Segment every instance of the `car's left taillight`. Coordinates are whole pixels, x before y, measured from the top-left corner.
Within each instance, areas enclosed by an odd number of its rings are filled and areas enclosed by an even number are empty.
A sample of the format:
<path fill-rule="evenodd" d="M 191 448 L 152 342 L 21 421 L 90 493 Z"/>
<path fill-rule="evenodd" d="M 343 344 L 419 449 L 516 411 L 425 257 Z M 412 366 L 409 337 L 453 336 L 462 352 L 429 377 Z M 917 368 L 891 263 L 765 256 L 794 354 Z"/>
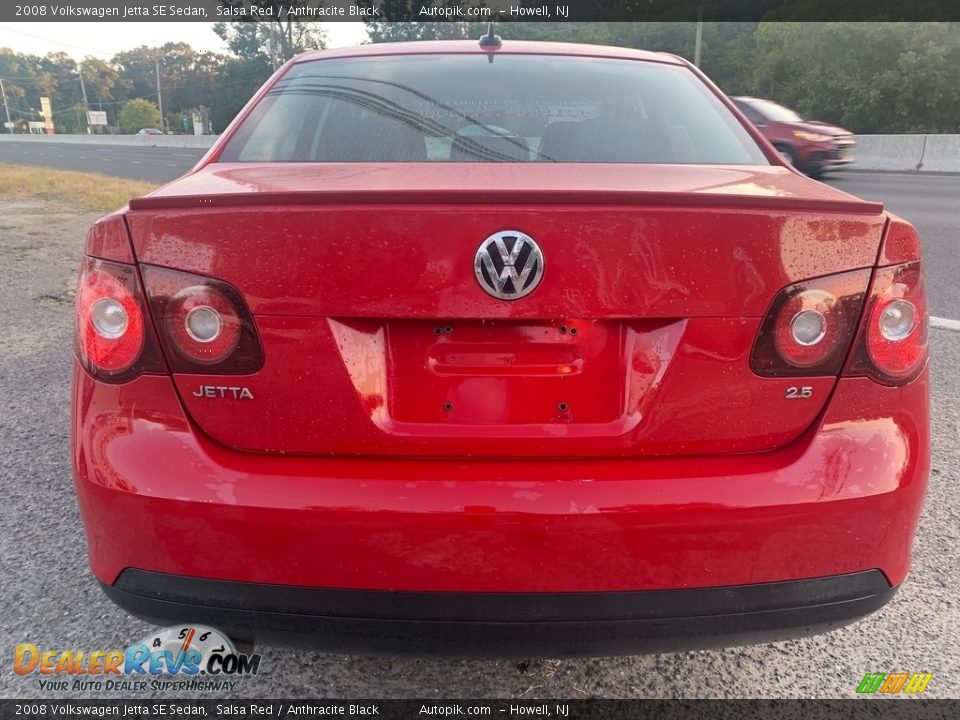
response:
<path fill-rule="evenodd" d="M 885 385 L 903 385 L 919 375 L 926 363 L 928 355 L 928 306 L 922 264 L 918 261 L 878 269 L 873 279 L 869 300 L 860 332 L 845 371 L 846 375 L 865 375 Z"/>
<path fill-rule="evenodd" d="M 123 382 L 143 373 L 163 373 L 168 372 L 158 350 L 150 319 L 147 313 L 136 269 L 133 265 L 86 257 L 81 266 L 76 296 L 75 341 L 77 357 L 86 371 L 99 380 L 109 382 Z"/>

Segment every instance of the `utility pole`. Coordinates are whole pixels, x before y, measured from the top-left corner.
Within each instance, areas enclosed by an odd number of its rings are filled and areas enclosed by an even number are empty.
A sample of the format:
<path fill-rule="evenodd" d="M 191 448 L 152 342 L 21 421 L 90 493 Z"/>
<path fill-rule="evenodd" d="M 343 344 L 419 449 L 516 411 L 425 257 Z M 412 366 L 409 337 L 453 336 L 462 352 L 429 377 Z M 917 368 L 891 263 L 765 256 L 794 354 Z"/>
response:
<path fill-rule="evenodd" d="M 85 110 L 86 128 L 87 134 L 93 134 L 90 126 L 89 111 L 89 107 L 82 71 L 82 64 L 78 70 Z"/>
<path fill-rule="evenodd" d="M 164 132 L 164 119 L 161 87 L 160 83 L 159 64 L 159 58 L 155 58 L 156 83 L 160 118 L 160 128 L 161 132 Z"/>
<path fill-rule="evenodd" d="M 268 43 L 269 50 L 272 68 L 275 72 L 277 68 L 276 52 L 278 44 L 275 35 L 275 30 L 273 22 L 269 20 L 270 36 Z"/>
<path fill-rule="evenodd" d="M 13 128 L 11 124 L 10 114 L 7 99 L 3 85 L 2 77 L 0 80 L 0 95 L 2 95 L 3 102 L 6 116 L 6 121 L 8 125 L 8 132 L 13 133 Z"/>
<path fill-rule="evenodd" d="M 695 42 L 694 61 L 694 65 L 699 68 L 701 60 L 702 30 L 703 32 L 703 20 L 704 0 L 700 0 L 698 5 Z"/>

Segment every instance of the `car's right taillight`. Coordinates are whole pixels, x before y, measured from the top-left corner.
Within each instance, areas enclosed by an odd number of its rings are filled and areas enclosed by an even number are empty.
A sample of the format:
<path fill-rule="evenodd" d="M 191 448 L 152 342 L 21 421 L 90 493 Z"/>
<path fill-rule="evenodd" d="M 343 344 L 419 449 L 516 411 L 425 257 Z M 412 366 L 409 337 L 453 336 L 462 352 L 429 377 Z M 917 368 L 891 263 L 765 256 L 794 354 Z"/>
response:
<path fill-rule="evenodd" d="M 889 385 L 903 384 L 915 378 L 923 368 L 928 356 L 928 309 L 923 271 L 921 262 L 917 261 L 876 269 L 859 333 L 845 371 L 845 375 L 865 375 L 881 383 Z"/>
<path fill-rule="evenodd" d="M 141 271 L 147 296 L 168 364 L 173 372 L 208 374 L 250 374 L 260 369 L 263 363 L 263 352 L 251 315 L 237 290 L 227 283 L 208 277 L 142 264 Z"/>

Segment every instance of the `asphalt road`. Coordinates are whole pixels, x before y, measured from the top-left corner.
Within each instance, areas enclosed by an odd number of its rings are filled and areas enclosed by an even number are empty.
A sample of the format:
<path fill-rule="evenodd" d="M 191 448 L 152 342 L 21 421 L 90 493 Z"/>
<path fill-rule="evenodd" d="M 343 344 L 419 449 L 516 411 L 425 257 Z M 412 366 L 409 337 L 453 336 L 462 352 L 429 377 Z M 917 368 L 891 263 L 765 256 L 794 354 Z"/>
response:
<path fill-rule="evenodd" d="M 100 173 L 112 176 L 161 184 L 170 181 L 190 169 L 204 154 L 205 150 L 185 148 L 138 147 L 134 146 L 16 141 L 2 140 L 0 144 L 0 163 L 42 166 L 65 170 Z"/>
<path fill-rule="evenodd" d="M 827 178 L 827 183 L 847 192 L 865 199 L 882 201 L 889 210 L 913 223 L 919 231 L 924 253 L 932 315 L 960 321 L 960 175 L 930 175 L 885 173 L 838 172 Z"/>
<path fill-rule="evenodd" d="M 960 692 L 960 562 L 960 451 L 960 331 L 932 330 L 933 380 L 933 473 L 915 550 L 912 574 L 894 600 L 879 612 L 847 628 L 823 636 L 752 647 L 639 657 L 517 662 L 417 660 L 342 656 L 264 648 L 261 675 L 243 680 L 232 696 L 256 697 L 505 698 L 616 698 L 851 697 L 865 672 L 924 671 L 935 673 L 926 695 L 933 697 L 957 697 Z M 0 697 L 44 697 L 36 678 L 14 675 L 11 660 L 15 643 L 30 642 L 48 649 L 113 649 L 145 636 L 151 627 L 122 613 L 105 599 L 87 570 L 84 537 L 71 487 L 67 431 L 72 322 L 71 292 L 87 226 L 94 216 L 69 209 L 0 198 L 0 264 L 4 280 L 0 285 L 0 516 L 0 583 L 4 602 L 0 622 Z M 950 207 L 910 218 L 923 226 L 951 213 Z M 57 696 L 92 697 L 98 693 L 68 692 Z M 839 181 L 853 185 L 867 180 L 851 178 Z M 898 179 L 901 189 L 911 180 Z"/>

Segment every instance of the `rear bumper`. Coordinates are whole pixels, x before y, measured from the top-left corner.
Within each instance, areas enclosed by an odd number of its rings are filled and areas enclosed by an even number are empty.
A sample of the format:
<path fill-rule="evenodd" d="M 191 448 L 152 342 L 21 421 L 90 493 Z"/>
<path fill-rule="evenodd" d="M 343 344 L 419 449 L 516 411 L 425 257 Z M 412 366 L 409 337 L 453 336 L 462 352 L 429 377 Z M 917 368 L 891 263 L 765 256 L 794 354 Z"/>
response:
<path fill-rule="evenodd" d="M 90 566 L 113 598 L 136 614 L 161 620 L 192 619 L 289 638 L 314 628 L 336 646 L 334 625 L 352 628 L 346 634 L 388 651 L 412 630 L 419 638 L 458 625 L 453 637 L 469 639 L 499 629 L 537 649 L 537 628 L 564 638 L 555 650 L 611 653 L 644 648 L 651 633 L 666 648 L 668 636 L 689 637 L 681 646 L 769 639 L 839 624 L 878 607 L 887 592 L 877 585 L 864 594 L 825 593 L 801 582 L 796 591 L 816 590 L 809 599 L 773 609 L 744 598 L 741 610 L 718 602 L 739 588 L 879 571 L 888 590 L 904 580 L 929 469 L 928 373 L 902 388 L 883 387 L 865 378 L 840 379 L 824 417 L 797 441 L 773 452 L 711 457 L 511 461 L 297 457 L 234 451 L 209 440 L 186 419 L 168 376 L 143 376 L 123 385 L 104 385 L 75 369 L 72 437 L 75 486 L 87 534 Z M 382 608 L 399 607 L 406 592 L 448 595 L 459 616 L 398 618 L 397 631 L 383 631 L 386 615 L 331 616 L 326 604 L 272 604 L 271 596 L 286 596 L 285 586 L 312 591 L 382 591 Z M 602 605 L 584 609 L 582 626 L 568 616 L 557 629 L 549 595 L 646 593 L 656 591 L 703 593 L 696 602 L 728 609 L 686 612 L 679 617 L 623 613 L 609 619 Z M 173 598 L 128 580 L 130 568 L 196 580 L 190 591 Z M 480 608 L 476 595 L 509 594 L 505 615 L 474 622 L 467 610 Z M 256 601 L 227 582 L 270 588 Z M 538 619 L 523 616 L 522 607 L 542 602 L 549 612 Z M 249 607 L 224 604 L 231 596 L 252 599 Z M 683 598 L 655 594 L 668 609 Z M 591 632 L 605 639 L 602 647 L 590 643 Z"/>
<path fill-rule="evenodd" d="M 803 152 L 799 154 L 800 161 L 806 166 L 813 169 L 836 169 L 851 165 L 855 162 L 854 153 L 855 144 L 837 145 L 830 143 L 816 143 L 805 147 Z"/>
<path fill-rule="evenodd" d="M 127 570 L 113 586 L 102 586 L 109 598 L 132 614 L 156 624 L 195 622 L 213 626 L 240 640 L 257 639 L 284 645 L 322 647 L 328 651 L 456 656 L 544 657 L 665 652 L 753 643 L 810 635 L 839 627 L 880 608 L 896 592 L 878 570 L 818 579 L 707 589 L 594 593 L 437 593 L 336 590 L 226 582 Z"/>

